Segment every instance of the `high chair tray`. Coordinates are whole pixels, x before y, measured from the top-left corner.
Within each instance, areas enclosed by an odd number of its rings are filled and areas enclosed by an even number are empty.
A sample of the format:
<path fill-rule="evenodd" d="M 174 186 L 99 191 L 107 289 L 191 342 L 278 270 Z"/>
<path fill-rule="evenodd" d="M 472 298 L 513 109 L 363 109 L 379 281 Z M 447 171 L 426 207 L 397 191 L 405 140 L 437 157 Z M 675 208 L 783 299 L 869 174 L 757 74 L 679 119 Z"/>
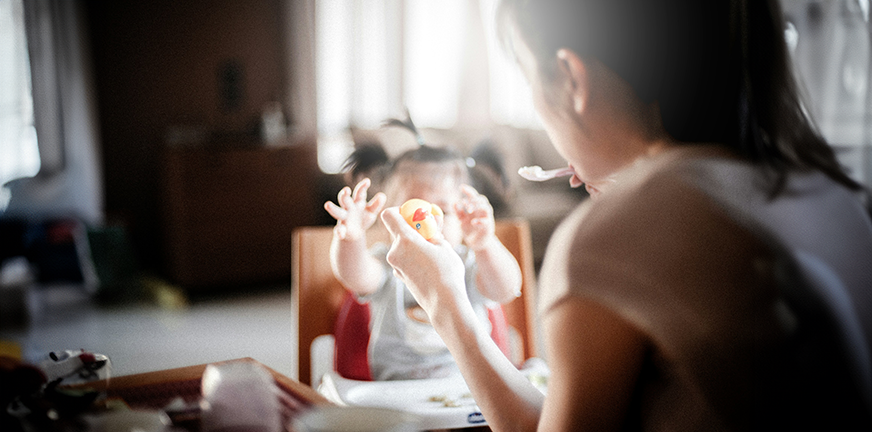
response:
<path fill-rule="evenodd" d="M 388 408 L 412 413 L 420 418 L 420 428 L 426 430 L 459 428 L 486 425 L 486 421 L 472 397 L 466 384 L 461 376 L 428 379 L 384 381 L 360 381 L 343 378 L 333 370 L 325 374 L 318 389 L 320 393 L 333 402 L 340 405 Z"/>
<path fill-rule="evenodd" d="M 459 375 L 453 377 L 412 380 L 378 381 L 361 381 L 344 378 L 334 371 L 328 371 L 323 377 L 318 391 L 329 400 L 339 405 L 376 407 L 392 409 L 411 413 L 420 418 L 420 427 L 425 430 L 461 428 L 483 426 L 487 423 L 474 400 L 464 379 Z M 533 358 L 528 360 L 520 370 L 540 391 L 545 392 L 549 373 L 547 366 L 541 359 Z"/>

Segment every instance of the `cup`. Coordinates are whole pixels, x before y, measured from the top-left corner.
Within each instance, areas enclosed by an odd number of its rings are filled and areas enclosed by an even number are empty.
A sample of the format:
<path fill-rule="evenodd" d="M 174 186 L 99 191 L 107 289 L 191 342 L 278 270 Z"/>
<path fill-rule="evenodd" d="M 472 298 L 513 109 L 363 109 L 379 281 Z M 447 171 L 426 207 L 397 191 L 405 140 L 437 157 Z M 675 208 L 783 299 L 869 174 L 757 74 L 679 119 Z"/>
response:
<path fill-rule="evenodd" d="M 231 362 L 220 364 L 211 364 L 206 367 L 202 379 L 203 406 L 201 413 L 201 431 L 206 432 L 223 432 L 238 431 L 261 432 L 279 432 L 283 429 L 280 403 L 278 397 L 279 391 L 271 374 L 262 366 L 248 362 Z"/>

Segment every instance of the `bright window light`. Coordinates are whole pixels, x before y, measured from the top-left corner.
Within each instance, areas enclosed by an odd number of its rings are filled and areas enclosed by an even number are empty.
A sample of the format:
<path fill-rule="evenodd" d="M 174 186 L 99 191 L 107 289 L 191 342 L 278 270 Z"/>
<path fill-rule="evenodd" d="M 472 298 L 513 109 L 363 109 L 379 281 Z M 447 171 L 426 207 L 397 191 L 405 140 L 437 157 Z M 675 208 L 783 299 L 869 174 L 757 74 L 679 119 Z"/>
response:
<path fill-rule="evenodd" d="M 389 101 L 389 90 L 388 77 L 391 64 L 387 48 L 387 9 L 384 0 L 367 0 L 355 16 L 357 20 L 356 25 L 359 37 L 353 38 L 358 43 L 354 51 L 356 68 L 354 76 L 355 82 L 353 94 L 355 98 L 353 105 L 354 124 L 359 127 L 370 128 L 378 127 L 390 115 L 388 111 Z"/>
<path fill-rule="evenodd" d="M 405 42 L 404 57 L 405 97 L 406 103 L 416 123 L 423 126 L 449 128 L 453 126 L 457 117 L 460 92 L 464 42 L 466 34 L 466 0 L 421 1 L 407 0 L 405 4 Z"/>
<path fill-rule="evenodd" d="M 324 172 L 337 173 L 353 146 L 349 128 L 378 129 L 386 118 L 403 115 L 403 108 L 407 108 L 418 127 L 450 129 L 456 125 L 463 99 L 461 89 L 468 85 L 490 86 L 490 116 L 494 123 L 518 127 L 542 129 L 533 109 L 528 87 L 516 65 L 498 46 L 494 31 L 495 0 L 480 0 L 484 31 L 487 36 L 489 73 L 470 78 L 463 75 L 469 66 L 465 65 L 467 45 L 474 42 L 474 36 L 480 29 L 467 27 L 472 26 L 468 0 L 315 0 L 316 54 L 316 81 L 319 165 Z"/>
<path fill-rule="evenodd" d="M 348 0 L 325 0 L 316 2 L 316 47 L 317 115 L 319 132 L 325 133 L 348 128 L 351 112 L 352 77 L 353 3 Z"/>
<path fill-rule="evenodd" d="M 323 172 L 330 174 L 335 174 L 340 172 L 345 161 L 353 150 L 353 139 L 351 133 L 346 130 L 329 133 L 320 133 L 318 138 L 317 159 L 319 167 Z"/>
<path fill-rule="evenodd" d="M 354 6 L 352 0 L 322 0 L 316 2 L 316 67 L 317 119 L 319 136 L 317 146 L 318 163 L 321 170 L 330 174 L 339 172 L 343 161 L 353 149 L 353 143 L 346 132 L 350 125 L 352 108 L 353 50 L 353 20 Z"/>
<path fill-rule="evenodd" d="M 1 185 L 16 178 L 35 176 L 41 167 L 33 115 L 33 104 L 31 90 L 29 61 L 27 52 L 24 25 L 22 0 L 0 0 L 0 86 L 3 90 L 0 94 L 0 156 L 0 212 L 8 206 L 9 191 Z"/>
<path fill-rule="evenodd" d="M 316 5 L 316 80 L 319 166 L 326 173 L 337 173 L 344 160 L 353 149 L 353 143 L 348 128 L 353 127 L 368 129 L 378 128 L 385 119 L 392 115 L 390 108 L 394 100 L 399 101 L 398 61 L 392 57 L 392 50 L 398 51 L 399 37 L 391 35 L 392 26 L 400 27 L 388 6 L 389 0 L 317 0 Z"/>
<path fill-rule="evenodd" d="M 484 28 L 488 46 L 490 101 L 490 112 L 492 120 L 498 124 L 508 125 L 521 128 L 542 129 L 541 123 L 533 107 L 532 99 L 529 87 L 519 68 L 500 44 L 496 34 L 495 25 L 496 0 L 480 0 Z"/>

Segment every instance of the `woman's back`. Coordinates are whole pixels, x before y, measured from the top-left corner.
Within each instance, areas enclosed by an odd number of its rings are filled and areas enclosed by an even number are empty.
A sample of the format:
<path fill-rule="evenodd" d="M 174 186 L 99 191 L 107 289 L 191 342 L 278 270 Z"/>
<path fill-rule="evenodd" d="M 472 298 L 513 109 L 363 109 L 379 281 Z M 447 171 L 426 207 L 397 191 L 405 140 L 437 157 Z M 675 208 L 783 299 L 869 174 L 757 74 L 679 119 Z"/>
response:
<path fill-rule="evenodd" d="M 868 345 L 872 346 L 872 272 L 868 272 L 868 264 L 872 262 L 872 223 L 856 194 L 819 172 L 793 173 L 789 175 L 783 192 L 773 199 L 761 192 L 761 175 L 753 165 L 729 159 L 698 158 L 681 165 L 676 174 L 694 180 L 696 186 L 714 199 L 741 223 L 746 224 L 754 231 L 761 231 L 775 237 L 779 243 L 791 253 L 808 255 L 823 263 L 835 273 L 855 305 L 857 318 L 861 321 Z M 706 153 L 707 149 L 687 149 L 684 151 Z"/>
<path fill-rule="evenodd" d="M 696 429 L 779 427 L 784 421 L 807 425 L 850 419 L 870 423 L 868 408 L 857 406 L 859 389 L 849 368 L 850 361 L 831 317 L 823 316 L 815 301 L 808 302 L 790 252 L 801 250 L 818 257 L 861 292 L 871 284 L 861 264 L 872 259 L 872 229 L 866 216 L 850 195 L 824 177 L 810 176 L 791 181 L 780 198 L 769 202 L 766 190 L 757 179 L 753 167 L 710 147 L 679 147 L 618 175 L 615 188 L 568 219 L 548 253 L 541 283 L 555 289 L 542 291 L 543 314 L 567 296 L 583 296 L 610 308 L 644 333 L 652 345 L 637 390 L 637 419 L 641 428 L 656 426 Z M 805 232 L 808 223 L 824 225 L 825 242 L 814 232 Z M 869 310 L 869 303 L 859 297 L 853 300 L 858 311 Z M 839 255 L 840 246 L 855 253 L 849 256 Z M 568 275 L 565 281 L 552 275 Z"/>
<path fill-rule="evenodd" d="M 790 260 L 785 269 L 789 274 L 781 280 L 780 294 L 799 323 L 791 339 L 793 344 L 782 355 L 786 356 L 769 373 L 789 382 L 804 374 L 800 383 L 771 382 L 785 391 L 810 399 L 823 396 L 826 404 L 842 404 L 846 407 L 820 406 L 813 403 L 806 409 L 821 412 L 856 408 L 849 405 L 859 402 L 865 404 L 867 422 L 872 408 L 872 272 L 868 272 L 868 263 L 872 263 L 872 223 L 856 192 L 850 190 L 818 171 L 788 173 L 784 190 L 774 199 L 761 192 L 760 171 L 752 165 L 729 159 L 701 158 L 683 165 L 677 174 L 694 180 L 696 185 L 740 222 L 762 236 L 771 236 Z M 788 411 L 799 412 L 800 406 L 783 406 Z M 793 362 L 795 369 L 791 369 L 788 362 Z"/>

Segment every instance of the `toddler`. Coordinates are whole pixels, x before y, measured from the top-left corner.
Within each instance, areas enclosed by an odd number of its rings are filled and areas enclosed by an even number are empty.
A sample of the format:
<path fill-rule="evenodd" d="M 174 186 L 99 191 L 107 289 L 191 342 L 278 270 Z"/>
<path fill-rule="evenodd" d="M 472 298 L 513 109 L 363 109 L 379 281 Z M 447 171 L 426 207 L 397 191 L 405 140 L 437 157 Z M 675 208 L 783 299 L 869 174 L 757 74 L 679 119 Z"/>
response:
<path fill-rule="evenodd" d="M 391 162 L 378 143 L 359 147 L 350 157 L 345 167 L 356 184 L 353 191 L 347 186 L 338 193 L 337 203 L 325 202 L 325 209 L 337 220 L 330 251 L 331 266 L 338 280 L 361 301 L 369 302 L 371 311 L 368 357 L 373 380 L 413 379 L 443 377 L 459 372 L 449 352 L 429 322 L 428 318 L 405 286 L 393 273 L 385 258 L 389 244 L 377 243 L 368 249 L 367 235 L 379 235 L 375 231 L 384 229 L 380 224 L 371 230 L 381 210 L 389 200 L 390 206 L 398 206 L 412 198 L 419 198 L 438 205 L 445 212 L 442 233 L 465 262 L 467 290 L 471 302 L 483 324 L 490 327 L 486 308 L 509 302 L 520 295 L 521 279 L 520 267 L 514 257 L 496 237 L 493 210 L 487 198 L 468 185 L 469 171 L 465 159 L 452 150 L 423 144 L 400 155 Z M 379 180 L 384 189 L 368 201 L 367 196 L 373 178 Z M 420 137 L 413 124 L 402 123 Z"/>

